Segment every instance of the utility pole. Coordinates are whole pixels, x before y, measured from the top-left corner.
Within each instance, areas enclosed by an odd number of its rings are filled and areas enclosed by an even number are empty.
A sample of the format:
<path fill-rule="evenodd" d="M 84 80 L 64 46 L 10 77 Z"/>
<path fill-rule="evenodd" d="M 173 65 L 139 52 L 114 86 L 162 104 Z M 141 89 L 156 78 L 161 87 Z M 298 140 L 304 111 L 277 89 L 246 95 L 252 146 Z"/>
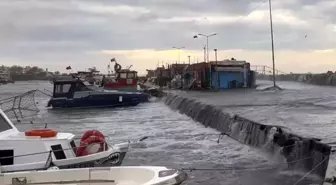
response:
<path fill-rule="evenodd" d="M 196 35 L 192 38 L 198 38 L 199 35 L 200 36 L 206 37 L 206 50 L 207 56 L 206 54 L 207 58 L 206 56 L 207 61 L 205 62 L 209 62 L 209 45 L 208 47 L 209 40 L 208 42 L 209 38 L 209 37 L 217 35 L 217 33 L 215 33 L 208 35 L 203 34 L 199 33 L 197 37 L 197 35 Z"/>
<path fill-rule="evenodd" d="M 178 50 L 178 63 L 180 63 L 180 50 L 186 47 L 171 47 Z"/>
<path fill-rule="evenodd" d="M 208 35 L 203 34 L 199 33 L 199 34 L 194 36 L 193 38 L 198 38 L 198 36 L 201 36 L 206 37 L 206 53 L 207 53 L 206 61 L 207 63 L 211 62 L 209 60 L 209 50 L 208 41 L 209 37 L 217 35 L 217 33 L 215 33 Z M 210 66 L 210 71 L 209 69 L 210 73 L 209 78 L 210 89 L 212 89 L 212 68 L 211 64 L 209 64 Z M 204 49 L 205 51 L 205 48 Z"/>
<path fill-rule="evenodd" d="M 188 56 L 189 66 L 190 64 L 190 56 Z"/>
<path fill-rule="evenodd" d="M 218 66 L 217 53 L 217 49 L 214 49 L 215 53 L 216 68 L 216 73 L 218 89 L 220 90 L 220 82 L 219 73 L 218 68 L 219 70 Z"/>
<path fill-rule="evenodd" d="M 203 50 L 204 48 L 204 62 L 208 62 L 206 60 L 206 46 L 204 46 Z"/>
<path fill-rule="evenodd" d="M 270 21 L 271 37 L 272 53 L 273 70 L 273 84 L 274 88 L 276 87 L 275 76 L 275 64 L 274 49 L 274 45 L 273 30 L 272 15 L 272 9 L 271 0 L 269 0 L 269 5 Z"/>

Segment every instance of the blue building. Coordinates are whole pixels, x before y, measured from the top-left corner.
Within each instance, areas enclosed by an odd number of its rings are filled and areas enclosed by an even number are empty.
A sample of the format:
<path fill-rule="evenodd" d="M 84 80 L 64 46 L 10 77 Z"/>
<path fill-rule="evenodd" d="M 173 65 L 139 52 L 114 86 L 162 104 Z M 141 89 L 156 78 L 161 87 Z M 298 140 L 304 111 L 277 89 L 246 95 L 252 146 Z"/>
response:
<path fill-rule="evenodd" d="M 214 89 L 229 89 L 236 88 L 251 87 L 254 83 L 255 79 L 253 79 L 255 75 L 254 75 L 253 71 L 250 70 L 250 64 L 245 61 L 229 60 L 223 60 L 225 61 L 210 62 L 210 68 L 211 74 L 210 78 L 211 88 Z"/>

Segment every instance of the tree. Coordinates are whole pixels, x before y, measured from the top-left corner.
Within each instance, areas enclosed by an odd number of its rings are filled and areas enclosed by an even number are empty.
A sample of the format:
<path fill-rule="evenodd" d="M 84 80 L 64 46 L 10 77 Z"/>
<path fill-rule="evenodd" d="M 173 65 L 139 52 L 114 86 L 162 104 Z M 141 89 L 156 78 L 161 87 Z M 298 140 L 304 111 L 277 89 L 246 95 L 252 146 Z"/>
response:
<path fill-rule="evenodd" d="M 55 71 L 54 74 L 56 75 L 60 75 L 60 72 L 59 71 Z"/>
<path fill-rule="evenodd" d="M 33 75 L 37 75 L 44 72 L 44 70 L 36 66 L 33 66 L 33 67 L 27 70 L 26 73 L 29 74 Z"/>
<path fill-rule="evenodd" d="M 88 69 L 90 72 L 95 72 L 96 71 L 96 67 L 94 65 L 93 67 Z"/>
<path fill-rule="evenodd" d="M 23 67 L 15 65 L 10 67 L 9 68 L 9 72 L 12 74 L 22 74 L 23 72 Z"/>

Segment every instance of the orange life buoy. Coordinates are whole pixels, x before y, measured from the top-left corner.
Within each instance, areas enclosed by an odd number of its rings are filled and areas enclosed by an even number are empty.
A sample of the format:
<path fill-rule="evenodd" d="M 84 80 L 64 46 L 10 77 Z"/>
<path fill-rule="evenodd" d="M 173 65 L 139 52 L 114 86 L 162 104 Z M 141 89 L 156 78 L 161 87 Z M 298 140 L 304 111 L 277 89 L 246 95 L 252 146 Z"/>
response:
<path fill-rule="evenodd" d="M 27 136 L 40 136 L 42 138 L 55 137 L 57 134 L 57 132 L 53 130 L 49 129 L 43 129 L 39 130 L 34 130 L 26 131 L 25 134 Z"/>
<path fill-rule="evenodd" d="M 76 154 L 77 157 L 93 154 L 86 150 L 89 145 L 94 144 L 98 144 L 100 145 L 99 149 L 94 153 L 98 153 L 104 151 L 105 151 L 109 148 L 108 147 L 105 141 L 105 138 L 95 136 L 93 137 L 89 137 L 80 143 L 80 146 L 77 151 Z"/>

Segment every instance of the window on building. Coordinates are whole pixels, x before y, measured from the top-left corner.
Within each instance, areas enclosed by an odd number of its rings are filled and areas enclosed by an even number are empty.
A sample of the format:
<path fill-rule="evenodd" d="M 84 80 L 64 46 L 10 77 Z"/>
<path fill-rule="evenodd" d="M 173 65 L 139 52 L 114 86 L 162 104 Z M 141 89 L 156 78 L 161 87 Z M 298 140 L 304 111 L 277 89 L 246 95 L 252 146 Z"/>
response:
<path fill-rule="evenodd" d="M 55 157 L 57 160 L 66 159 L 66 157 L 62 147 L 59 143 L 58 145 L 52 145 L 51 148 L 55 156 Z"/>

